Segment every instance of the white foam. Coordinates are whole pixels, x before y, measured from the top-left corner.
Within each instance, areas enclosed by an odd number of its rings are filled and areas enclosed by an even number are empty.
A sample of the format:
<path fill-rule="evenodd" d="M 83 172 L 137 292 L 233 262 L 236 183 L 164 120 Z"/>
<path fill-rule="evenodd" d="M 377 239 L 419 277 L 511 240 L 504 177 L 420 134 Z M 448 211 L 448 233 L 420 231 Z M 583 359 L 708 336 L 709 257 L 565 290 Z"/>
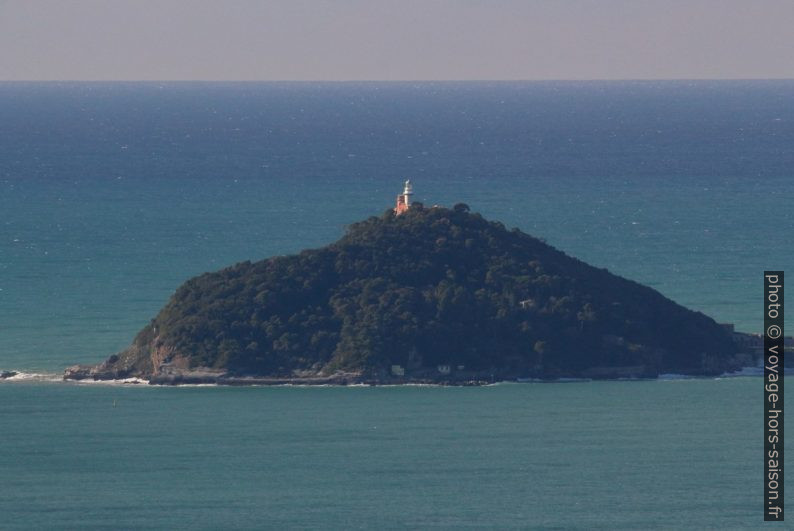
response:
<path fill-rule="evenodd" d="M 219 387 L 219 385 L 215 383 L 200 383 L 192 384 L 188 383 L 188 384 L 179 383 L 174 385 L 164 384 L 159 384 L 152 387 L 161 387 L 167 388 L 169 387 L 174 388 L 191 387 L 189 388 L 198 387 Z M 141 380 L 141 383 L 148 383 L 148 381 Z"/>
<path fill-rule="evenodd" d="M 62 381 L 62 375 L 57 373 L 41 373 L 18 371 L 11 371 L 18 373 L 13 376 L 4 379 L 0 379 L 0 383 L 5 382 L 57 382 Z"/>
<path fill-rule="evenodd" d="M 669 381 L 686 380 L 696 379 L 696 376 L 682 374 L 672 373 L 666 373 L 662 374 L 659 374 L 657 378 L 659 380 Z"/>
<path fill-rule="evenodd" d="M 111 380 L 95 380 L 91 379 L 75 380 L 64 380 L 62 381 L 82 385 L 124 385 L 149 384 L 148 380 L 132 377 L 134 378 L 130 378 Z"/>
<path fill-rule="evenodd" d="M 149 384 L 148 380 L 137 378 L 130 378 L 114 380 L 95 380 L 91 379 L 79 380 L 64 380 L 62 373 L 28 372 L 20 370 L 12 370 L 9 372 L 16 372 L 16 374 L 6 378 L 0 379 L 0 384 L 6 383 L 36 382 L 81 384 L 104 385 L 124 385 Z"/>
<path fill-rule="evenodd" d="M 734 372 L 727 372 L 719 376 L 722 378 L 731 377 L 754 376 L 764 376 L 764 367 L 747 366 L 749 367 L 743 367 L 739 370 Z"/>

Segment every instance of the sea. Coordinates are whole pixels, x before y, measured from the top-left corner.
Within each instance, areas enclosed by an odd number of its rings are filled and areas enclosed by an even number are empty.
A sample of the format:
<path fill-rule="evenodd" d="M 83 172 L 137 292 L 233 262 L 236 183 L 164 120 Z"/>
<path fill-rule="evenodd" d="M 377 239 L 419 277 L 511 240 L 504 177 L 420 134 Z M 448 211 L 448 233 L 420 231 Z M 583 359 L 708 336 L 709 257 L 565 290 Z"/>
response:
<path fill-rule="evenodd" d="M 428 206 L 465 203 L 486 217 L 523 230 L 584 261 L 650 286 L 677 302 L 745 332 L 760 333 L 763 325 L 763 270 L 794 270 L 794 80 L 738 81 L 291 83 L 0 83 L 0 369 L 20 373 L 0 383 L 0 529 L 380 529 L 399 528 L 644 529 L 741 529 L 784 526 L 763 523 L 762 381 L 757 376 L 610 382 L 506 383 L 480 387 L 157 387 L 144 385 L 63 383 L 58 376 L 70 364 L 98 362 L 126 347 L 182 282 L 202 272 L 330 244 L 352 223 L 391 208 L 406 179 L 413 181 L 416 199 Z"/>

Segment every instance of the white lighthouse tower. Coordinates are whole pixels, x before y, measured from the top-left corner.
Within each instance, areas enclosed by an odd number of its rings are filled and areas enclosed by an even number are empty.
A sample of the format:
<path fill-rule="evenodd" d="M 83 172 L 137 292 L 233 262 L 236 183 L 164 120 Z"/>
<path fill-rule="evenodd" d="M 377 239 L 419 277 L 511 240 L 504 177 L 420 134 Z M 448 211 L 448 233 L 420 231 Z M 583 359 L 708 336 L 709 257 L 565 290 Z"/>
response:
<path fill-rule="evenodd" d="M 394 212 L 398 215 L 408 210 L 411 204 L 411 197 L 413 194 L 411 181 L 406 179 L 403 193 L 397 196 L 396 205 Z"/>

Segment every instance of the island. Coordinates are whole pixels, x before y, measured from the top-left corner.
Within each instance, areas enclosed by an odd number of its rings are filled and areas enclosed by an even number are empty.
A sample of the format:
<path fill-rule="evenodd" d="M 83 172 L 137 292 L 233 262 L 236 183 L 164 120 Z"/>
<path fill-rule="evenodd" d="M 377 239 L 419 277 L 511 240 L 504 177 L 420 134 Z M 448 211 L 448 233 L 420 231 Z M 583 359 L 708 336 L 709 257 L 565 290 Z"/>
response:
<path fill-rule="evenodd" d="M 179 287 L 157 316 L 137 334 L 130 347 L 97 365 L 69 367 L 64 379 L 110 380 L 136 378 L 155 384 L 215 383 L 220 384 L 471 384 L 523 380 L 654 378 L 661 374 L 716 375 L 741 366 L 730 332 L 707 316 L 673 302 L 655 290 L 570 257 L 541 240 L 470 211 L 467 205 L 427 208 L 405 196 L 403 205 L 349 226 L 341 239 L 325 247 L 236 265 L 192 278 Z"/>

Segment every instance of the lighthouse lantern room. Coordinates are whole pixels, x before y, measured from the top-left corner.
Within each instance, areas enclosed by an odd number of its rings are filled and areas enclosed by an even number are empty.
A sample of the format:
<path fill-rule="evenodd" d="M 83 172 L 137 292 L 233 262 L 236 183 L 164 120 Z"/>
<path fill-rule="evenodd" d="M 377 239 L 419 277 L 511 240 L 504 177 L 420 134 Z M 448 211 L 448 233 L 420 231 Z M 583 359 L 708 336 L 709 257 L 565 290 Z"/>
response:
<path fill-rule="evenodd" d="M 403 193 L 397 196 L 396 202 L 396 206 L 394 210 L 397 215 L 401 214 L 410 208 L 411 202 L 411 197 L 413 194 L 411 181 L 406 179 Z"/>

